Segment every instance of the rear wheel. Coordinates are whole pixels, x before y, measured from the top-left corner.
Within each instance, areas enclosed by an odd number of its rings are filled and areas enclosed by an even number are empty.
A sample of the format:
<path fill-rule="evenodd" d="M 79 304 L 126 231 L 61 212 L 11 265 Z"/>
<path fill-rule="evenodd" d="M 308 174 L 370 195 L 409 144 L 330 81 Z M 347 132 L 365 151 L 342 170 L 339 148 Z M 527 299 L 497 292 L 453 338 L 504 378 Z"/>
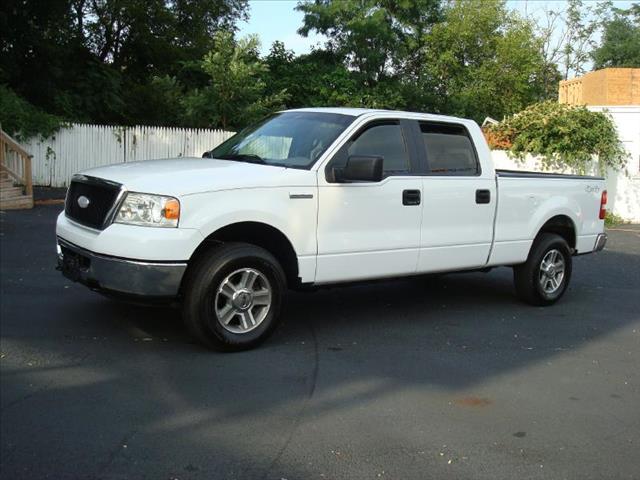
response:
<path fill-rule="evenodd" d="M 267 251 L 257 246 L 239 243 L 230 243 L 214 247 L 200 255 L 191 269 L 185 282 L 183 312 L 184 321 L 189 331 L 196 340 L 208 348 L 228 351 L 249 349 L 256 346 L 267 338 L 277 326 L 282 296 L 285 286 L 285 276 L 277 260 Z"/>
<path fill-rule="evenodd" d="M 547 233 L 542 233 L 535 241 L 526 263 L 514 267 L 514 281 L 517 294 L 520 299 L 533 305 L 551 305 L 560 299 L 568 286 L 572 271 L 572 260 L 570 248 L 565 240 L 557 234 Z"/>

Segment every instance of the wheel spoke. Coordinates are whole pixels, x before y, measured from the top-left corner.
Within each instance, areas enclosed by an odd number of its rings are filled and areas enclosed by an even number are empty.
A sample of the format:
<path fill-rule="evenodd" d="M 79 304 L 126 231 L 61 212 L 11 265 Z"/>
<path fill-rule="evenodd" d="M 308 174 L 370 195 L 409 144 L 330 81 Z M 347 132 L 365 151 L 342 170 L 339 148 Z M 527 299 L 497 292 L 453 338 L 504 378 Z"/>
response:
<path fill-rule="evenodd" d="M 240 282 L 240 286 L 247 289 L 251 290 L 258 276 L 257 272 L 250 270 L 245 270 L 242 274 Z"/>
<path fill-rule="evenodd" d="M 228 325 L 233 318 L 236 314 L 236 311 L 231 304 L 227 304 L 223 309 L 218 312 L 218 317 L 221 322 L 225 325 Z"/>
<path fill-rule="evenodd" d="M 234 294 L 236 293 L 236 288 L 228 279 L 221 285 L 220 289 L 220 293 L 221 293 L 226 297 L 230 299 L 232 299 Z"/>
<path fill-rule="evenodd" d="M 270 301 L 270 294 L 269 290 L 263 289 L 264 290 L 259 290 L 254 292 L 253 297 L 253 304 L 259 306 L 269 305 Z"/>
<path fill-rule="evenodd" d="M 256 320 L 250 308 L 248 311 L 247 309 L 246 315 L 252 327 L 256 325 Z"/>
<path fill-rule="evenodd" d="M 249 325 L 247 321 L 248 320 L 247 316 L 248 318 L 247 312 L 241 312 L 239 314 L 243 328 L 246 330 L 249 328 Z"/>

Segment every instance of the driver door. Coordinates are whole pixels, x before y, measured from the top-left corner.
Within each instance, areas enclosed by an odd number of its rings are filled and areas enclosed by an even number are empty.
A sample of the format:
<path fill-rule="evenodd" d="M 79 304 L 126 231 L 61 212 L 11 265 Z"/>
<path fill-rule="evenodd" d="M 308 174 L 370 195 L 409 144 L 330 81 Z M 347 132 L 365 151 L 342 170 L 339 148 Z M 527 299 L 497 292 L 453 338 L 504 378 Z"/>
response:
<path fill-rule="evenodd" d="M 326 178 L 319 180 L 319 204 L 317 233 L 318 247 L 316 283 L 326 283 L 411 274 L 416 271 L 420 240 L 420 230 L 422 215 L 422 179 L 416 176 L 415 153 L 410 135 L 410 125 L 404 120 L 386 119 L 372 121 L 352 136 L 330 161 L 325 171 L 318 173 Z M 381 182 L 363 182 L 339 183 L 333 175 L 334 168 L 344 167 L 349 156 L 382 156 L 384 174 Z"/>

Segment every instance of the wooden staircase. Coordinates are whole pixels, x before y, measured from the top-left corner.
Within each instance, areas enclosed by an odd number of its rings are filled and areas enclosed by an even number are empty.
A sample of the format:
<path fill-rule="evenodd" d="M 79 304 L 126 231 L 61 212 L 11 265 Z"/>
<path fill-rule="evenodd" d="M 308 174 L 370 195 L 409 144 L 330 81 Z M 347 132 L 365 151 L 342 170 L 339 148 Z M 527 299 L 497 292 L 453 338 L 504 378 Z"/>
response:
<path fill-rule="evenodd" d="M 0 210 L 33 208 L 33 194 L 31 160 L 32 156 L 27 152 L 10 136 L 5 132 L 0 129 Z"/>

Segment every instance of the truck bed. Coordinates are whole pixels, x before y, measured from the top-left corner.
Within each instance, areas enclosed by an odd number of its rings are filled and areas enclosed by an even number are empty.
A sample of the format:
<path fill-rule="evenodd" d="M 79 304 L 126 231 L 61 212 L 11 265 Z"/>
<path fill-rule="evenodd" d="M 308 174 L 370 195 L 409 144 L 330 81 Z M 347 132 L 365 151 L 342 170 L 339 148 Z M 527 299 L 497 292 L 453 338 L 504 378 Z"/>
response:
<path fill-rule="evenodd" d="M 506 170 L 495 170 L 498 192 L 493 247 L 489 262 L 490 266 L 495 265 L 516 264 L 525 261 L 533 241 L 543 224 L 551 218 L 558 216 L 570 220 L 576 234 L 574 249 L 578 253 L 585 253 L 593 251 L 597 235 L 602 232 L 602 221 L 599 217 L 601 195 L 606 186 L 603 177 Z"/>

